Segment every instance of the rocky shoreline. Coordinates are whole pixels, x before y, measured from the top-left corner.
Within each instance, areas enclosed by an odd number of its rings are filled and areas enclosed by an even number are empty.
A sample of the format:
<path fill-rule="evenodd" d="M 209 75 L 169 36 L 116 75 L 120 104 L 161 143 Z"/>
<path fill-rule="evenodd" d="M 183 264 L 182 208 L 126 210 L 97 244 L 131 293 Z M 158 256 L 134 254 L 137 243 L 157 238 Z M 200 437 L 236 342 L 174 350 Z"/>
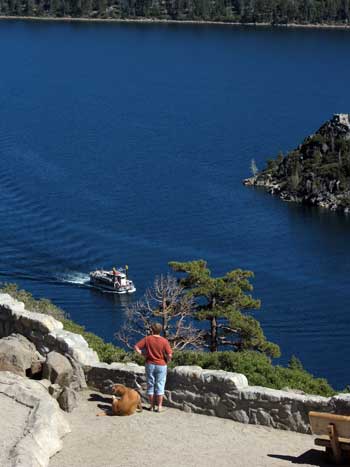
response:
<path fill-rule="evenodd" d="M 341 211 L 345 213 L 350 213 L 350 114 L 336 114 L 322 126 L 317 132 L 309 136 L 294 150 L 285 156 L 279 155 L 276 160 L 269 160 L 266 168 L 243 181 L 244 186 L 260 187 L 266 190 L 271 194 L 279 196 L 283 201 L 302 203 L 307 205 L 316 206 L 334 211 Z"/>
<path fill-rule="evenodd" d="M 246 186 L 251 186 L 263 188 L 270 194 L 279 196 L 283 201 L 301 203 L 306 205 L 315 206 L 333 211 L 341 211 L 347 214 L 350 213 L 350 207 L 343 207 L 342 204 L 347 198 L 350 198 L 350 191 L 337 195 L 328 190 L 323 191 L 316 193 L 301 195 L 296 194 L 283 189 L 283 184 L 271 178 L 262 179 L 260 176 L 254 176 L 243 180 L 243 184 Z"/>
<path fill-rule="evenodd" d="M 107 23 L 127 23 L 154 24 L 167 24 L 202 25 L 221 25 L 237 27 L 258 27 L 267 28 L 265 27 L 282 28 L 321 29 L 337 29 L 346 30 L 350 29 L 350 24 L 324 23 L 310 23 L 306 24 L 300 23 L 285 23 L 277 24 L 265 22 L 246 22 L 248 23 L 229 21 L 191 20 L 178 20 L 155 18 L 142 17 L 136 18 L 106 18 L 78 17 L 66 16 L 62 17 L 46 16 L 4 15 L 0 15 L 0 20 L 11 20 L 41 21 L 64 22 L 84 22 Z"/>

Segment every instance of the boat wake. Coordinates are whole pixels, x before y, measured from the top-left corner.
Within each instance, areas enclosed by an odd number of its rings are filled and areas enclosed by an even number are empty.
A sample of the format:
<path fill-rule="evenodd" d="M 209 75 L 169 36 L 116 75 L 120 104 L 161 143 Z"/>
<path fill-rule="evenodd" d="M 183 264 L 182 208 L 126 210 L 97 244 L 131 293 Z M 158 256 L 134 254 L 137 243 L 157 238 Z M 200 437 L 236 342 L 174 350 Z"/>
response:
<path fill-rule="evenodd" d="M 89 275 L 85 273 L 75 272 L 69 272 L 71 273 L 66 273 L 58 274 L 56 278 L 59 282 L 64 283 L 69 283 L 75 285 L 86 286 L 90 286 L 89 281 Z"/>

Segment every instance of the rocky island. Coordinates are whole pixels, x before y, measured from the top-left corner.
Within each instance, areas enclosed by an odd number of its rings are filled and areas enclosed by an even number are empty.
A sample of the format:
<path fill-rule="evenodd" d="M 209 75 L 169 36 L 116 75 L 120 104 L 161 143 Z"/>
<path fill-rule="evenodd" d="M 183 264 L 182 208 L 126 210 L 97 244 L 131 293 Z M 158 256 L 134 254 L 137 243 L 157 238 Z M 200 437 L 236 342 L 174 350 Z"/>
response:
<path fill-rule="evenodd" d="M 276 159 L 268 160 L 266 168 L 260 172 L 256 171 L 255 163 L 252 164 L 253 176 L 244 180 L 243 183 L 248 186 L 262 187 L 272 194 L 278 195 L 283 201 L 292 201 L 326 208 L 334 211 L 338 210 L 348 213 L 350 212 L 350 114 L 335 114 L 330 120 L 325 123 L 313 134 L 309 136 L 295 149 L 285 156 L 279 154 Z"/>

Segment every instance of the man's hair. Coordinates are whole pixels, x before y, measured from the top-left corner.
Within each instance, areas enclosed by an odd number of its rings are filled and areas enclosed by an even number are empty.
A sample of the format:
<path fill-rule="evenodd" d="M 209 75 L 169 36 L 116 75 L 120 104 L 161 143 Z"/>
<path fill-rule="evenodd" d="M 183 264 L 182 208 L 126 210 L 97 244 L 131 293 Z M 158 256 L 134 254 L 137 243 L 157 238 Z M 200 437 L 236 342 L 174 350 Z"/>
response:
<path fill-rule="evenodd" d="M 162 325 L 159 323 L 152 323 L 151 326 L 152 333 L 158 335 L 161 333 L 162 329 Z"/>

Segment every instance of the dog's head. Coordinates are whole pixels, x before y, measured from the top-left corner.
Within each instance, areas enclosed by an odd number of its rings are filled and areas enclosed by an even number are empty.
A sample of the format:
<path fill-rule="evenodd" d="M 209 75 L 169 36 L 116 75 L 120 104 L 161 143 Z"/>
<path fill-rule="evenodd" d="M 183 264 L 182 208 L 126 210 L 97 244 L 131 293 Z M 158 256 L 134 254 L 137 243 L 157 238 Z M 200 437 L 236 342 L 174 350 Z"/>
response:
<path fill-rule="evenodd" d="M 118 396 L 123 396 L 125 394 L 127 389 L 124 385 L 120 384 L 115 384 L 117 385 L 112 386 L 112 393 Z"/>

